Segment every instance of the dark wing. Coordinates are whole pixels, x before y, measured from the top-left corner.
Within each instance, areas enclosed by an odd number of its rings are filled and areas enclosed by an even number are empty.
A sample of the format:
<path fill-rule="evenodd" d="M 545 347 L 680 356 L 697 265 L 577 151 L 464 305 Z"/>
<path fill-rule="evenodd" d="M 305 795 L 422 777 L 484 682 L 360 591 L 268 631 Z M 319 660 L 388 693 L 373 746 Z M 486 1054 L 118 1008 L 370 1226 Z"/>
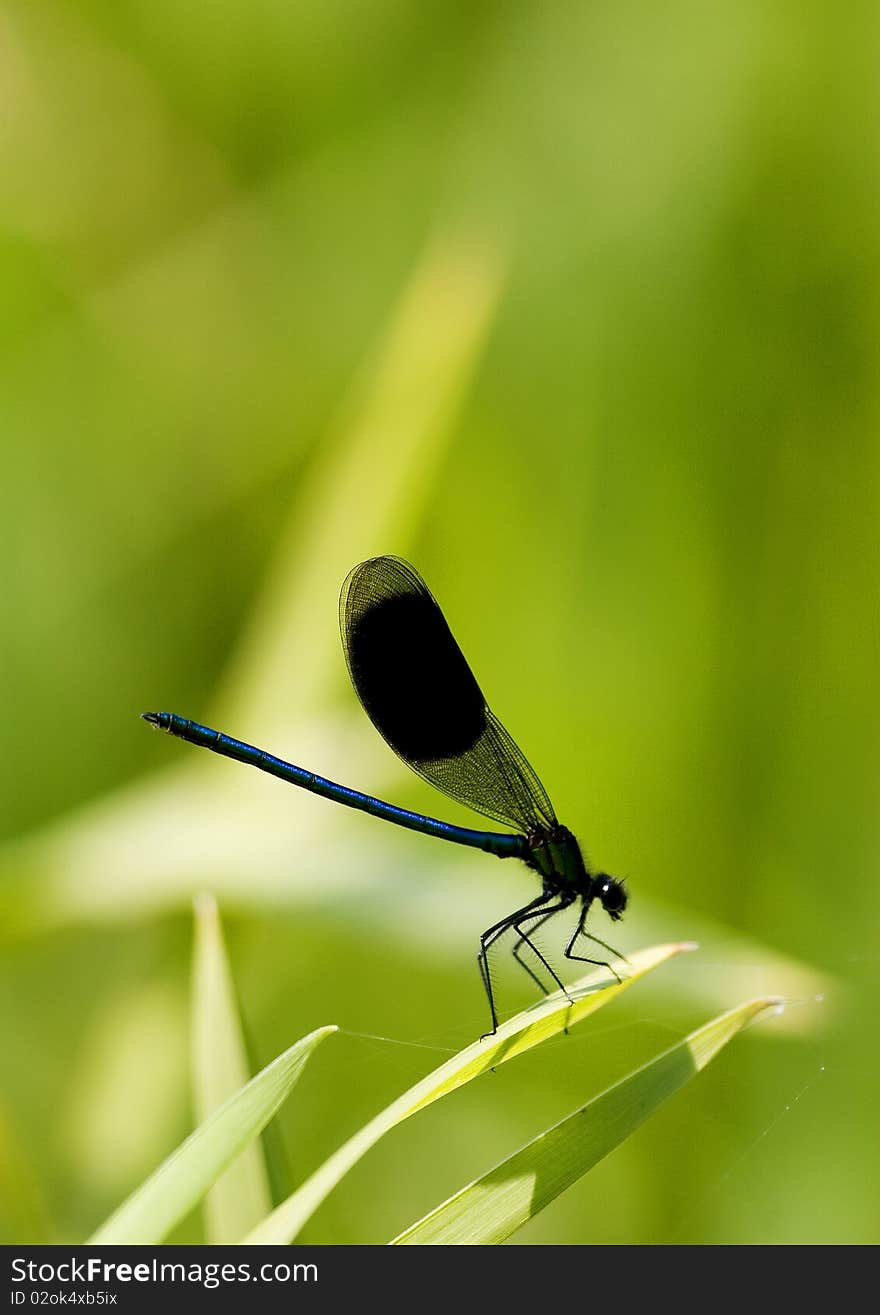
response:
<path fill-rule="evenodd" d="M 554 810 L 541 782 L 516 743 L 487 706 L 482 693 L 437 604 L 418 573 L 403 559 L 384 555 L 356 565 L 343 584 L 340 602 L 340 626 L 347 664 L 358 697 L 377 730 L 405 763 L 439 790 L 479 812 L 527 834 L 537 827 L 552 828 L 557 824 Z"/>

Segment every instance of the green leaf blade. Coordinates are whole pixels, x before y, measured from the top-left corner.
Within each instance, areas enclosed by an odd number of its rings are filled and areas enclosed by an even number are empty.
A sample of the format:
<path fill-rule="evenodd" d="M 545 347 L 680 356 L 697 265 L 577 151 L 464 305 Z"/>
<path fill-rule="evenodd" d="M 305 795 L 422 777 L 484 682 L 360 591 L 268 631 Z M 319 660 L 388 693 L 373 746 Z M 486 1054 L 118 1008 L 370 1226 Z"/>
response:
<path fill-rule="evenodd" d="M 193 1208 L 222 1173 L 276 1113 L 296 1083 L 305 1064 L 318 1043 L 339 1029 L 332 1025 L 316 1029 L 282 1053 L 198 1127 L 90 1238 L 90 1244 L 155 1244 L 161 1242 L 169 1231 Z"/>
<path fill-rule="evenodd" d="M 221 1105 L 248 1082 L 250 1075 L 246 1044 L 216 900 L 208 894 L 196 898 L 192 993 L 191 1050 L 193 1102 L 197 1125 L 203 1122 Z M 267 1168 L 259 1138 L 255 1138 L 211 1187 L 204 1201 L 205 1236 L 209 1244 L 232 1243 L 260 1220 L 271 1207 Z"/>
<path fill-rule="evenodd" d="M 629 961 L 629 975 L 620 982 L 602 985 L 603 971 L 590 973 L 569 987 L 567 996 L 557 992 L 501 1025 L 496 1034 L 474 1042 L 413 1086 L 342 1145 L 316 1172 L 242 1240 L 247 1244 L 289 1244 L 316 1209 L 355 1163 L 377 1142 L 403 1120 L 475 1078 L 562 1032 L 614 999 L 642 977 L 692 945 L 674 942 L 637 952 Z"/>
<path fill-rule="evenodd" d="M 504 254 L 462 233 L 449 232 L 429 239 L 322 444 L 295 506 L 249 628 L 230 667 L 217 712 L 218 721 L 234 718 L 249 725 L 256 740 L 286 724 L 293 708 L 303 713 L 324 700 L 339 645 L 335 630 L 326 625 L 327 606 L 353 564 L 393 543 L 406 543 L 418 525 L 437 470 L 453 434 L 456 416 L 469 390 L 496 315 L 505 277 Z M 289 672 L 294 666 L 298 676 L 292 690 Z"/>
<path fill-rule="evenodd" d="M 391 1245 L 497 1245 L 531 1219 L 629 1136 L 662 1104 L 696 1075 L 738 1032 L 762 1014 L 781 1005 L 778 997 L 764 997 L 744 1004 L 716 1018 L 587 1103 L 430 1212 L 395 1238 Z"/>

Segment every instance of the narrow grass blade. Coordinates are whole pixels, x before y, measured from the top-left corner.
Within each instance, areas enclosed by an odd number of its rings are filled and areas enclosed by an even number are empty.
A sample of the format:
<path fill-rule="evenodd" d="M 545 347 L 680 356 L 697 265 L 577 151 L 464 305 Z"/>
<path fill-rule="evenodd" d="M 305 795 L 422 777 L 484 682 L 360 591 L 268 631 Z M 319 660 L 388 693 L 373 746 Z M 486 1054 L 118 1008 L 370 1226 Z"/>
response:
<path fill-rule="evenodd" d="M 211 895 L 202 895 L 195 900 L 195 929 L 192 990 L 191 1049 L 193 1104 L 197 1123 L 202 1123 L 249 1080 L 250 1074 L 245 1041 L 216 901 Z M 272 1205 L 265 1160 L 259 1138 L 255 1138 L 212 1186 L 204 1201 L 205 1236 L 211 1245 L 233 1242 L 265 1216 Z"/>
<path fill-rule="evenodd" d="M 495 1244 L 503 1241 L 557 1197 L 625 1139 L 665 1101 L 701 1070 L 741 1029 L 767 1010 L 780 1008 L 782 1002 L 777 996 L 750 1001 L 711 1021 L 565 1118 L 490 1171 L 457 1193 L 395 1238 L 392 1244 Z"/>
<path fill-rule="evenodd" d="M 591 973 L 569 987 L 569 998 L 558 992 L 501 1025 L 496 1034 L 473 1043 L 412 1087 L 342 1145 L 306 1182 L 242 1240 L 248 1244 L 285 1244 L 291 1242 L 306 1221 L 351 1167 L 382 1137 L 403 1120 L 471 1080 L 562 1032 L 616 998 L 636 981 L 689 946 L 682 944 L 669 944 L 641 951 L 631 957 L 629 975 L 622 981 L 604 985 L 605 971 Z"/>
<path fill-rule="evenodd" d="M 235 654 L 215 715 L 218 722 L 246 725 L 251 739 L 274 735 L 297 714 L 312 713 L 338 679 L 339 655 L 335 603 L 343 579 L 355 563 L 392 545 L 405 544 L 415 529 L 494 318 L 502 284 L 502 263 L 497 252 L 458 235 L 446 235 L 429 242 L 323 443 L 297 500 L 250 625 Z"/>
<path fill-rule="evenodd" d="M 294 1086 L 306 1061 L 319 1043 L 337 1029 L 327 1025 L 307 1035 L 279 1056 L 200 1125 L 91 1237 L 90 1244 L 157 1244 L 195 1206 L 218 1177 L 262 1129 L 280 1107 Z"/>

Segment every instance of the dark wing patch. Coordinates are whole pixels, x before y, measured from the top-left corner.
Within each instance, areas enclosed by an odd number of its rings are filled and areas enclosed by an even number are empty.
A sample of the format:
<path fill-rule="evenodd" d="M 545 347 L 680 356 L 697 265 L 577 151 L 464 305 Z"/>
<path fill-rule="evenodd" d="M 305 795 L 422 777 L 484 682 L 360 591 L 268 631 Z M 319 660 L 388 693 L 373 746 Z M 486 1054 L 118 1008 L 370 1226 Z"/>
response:
<path fill-rule="evenodd" d="M 540 780 L 512 738 L 491 711 L 440 609 L 416 570 L 400 558 L 384 556 L 360 564 L 350 573 L 343 586 L 340 603 L 341 634 L 349 671 L 361 704 L 384 739 L 409 766 L 438 789 L 479 812 L 523 831 L 556 825 L 555 813 Z"/>

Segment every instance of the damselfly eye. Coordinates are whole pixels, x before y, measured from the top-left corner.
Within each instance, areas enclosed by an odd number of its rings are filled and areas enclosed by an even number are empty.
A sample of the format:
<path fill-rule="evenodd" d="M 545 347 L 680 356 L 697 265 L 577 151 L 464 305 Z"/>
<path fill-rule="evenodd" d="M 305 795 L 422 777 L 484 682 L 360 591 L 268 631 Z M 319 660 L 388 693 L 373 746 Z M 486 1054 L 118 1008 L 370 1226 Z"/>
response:
<path fill-rule="evenodd" d="M 621 916 L 627 905 L 627 893 L 622 882 L 605 874 L 600 874 L 596 877 L 598 897 L 604 909 L 612 918 L 617 919 Z"/>

